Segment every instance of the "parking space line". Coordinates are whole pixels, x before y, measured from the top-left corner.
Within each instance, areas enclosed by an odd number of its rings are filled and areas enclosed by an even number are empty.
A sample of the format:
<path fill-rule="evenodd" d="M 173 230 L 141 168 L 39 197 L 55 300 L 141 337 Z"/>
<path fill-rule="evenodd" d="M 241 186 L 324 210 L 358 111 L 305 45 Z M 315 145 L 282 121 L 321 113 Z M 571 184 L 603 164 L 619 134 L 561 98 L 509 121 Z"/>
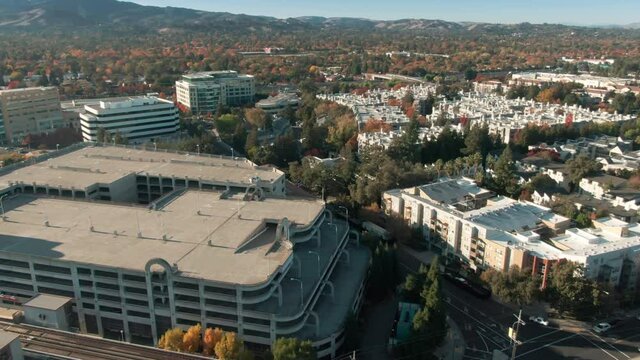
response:
<path fill-rule="evenodd" d="M 586 337 L 584 335 L 580 334 L 581 337 L 589 342 L 593 345 L 597 347 L 605 353 L 614 359 L 619 360 L 621 359 L 619 359 L 607 351 L 603 348 L 601 347 L 597 344 Z"/>
<path fill-rule="evenodd" d="M 631 359 L 631 357 L 626 354 L 618 349 L 608 342 L 601 337 L 594 333 L 592 334 L 599 339 L 613 349 L 617 351 L 629 359 Z"/>
<path fill-rule="evenodd" d="M 551 346 L 557 343 L 562 342 L 571 338 L 578 336 L 580 334 L 572 334 L 572 335 L 562 338 L 550 343 L 544 345 L 526 352 L 521 354 L 517 354 L 516 358 L 524 356 L 533 352 L 535 352 Z M 620 360 L 615 357 L 613 357 L 617 360 Z"/>

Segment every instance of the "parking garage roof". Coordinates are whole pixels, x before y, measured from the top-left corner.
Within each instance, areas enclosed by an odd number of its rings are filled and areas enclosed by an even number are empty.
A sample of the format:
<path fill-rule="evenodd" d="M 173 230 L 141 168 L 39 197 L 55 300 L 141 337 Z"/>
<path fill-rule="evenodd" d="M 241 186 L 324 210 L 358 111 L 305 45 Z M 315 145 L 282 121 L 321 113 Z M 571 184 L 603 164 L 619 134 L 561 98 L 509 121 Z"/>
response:
<path fill-rule="evenodd" d="M 54 261 L 68 261 L 144 272 L 148 260 L 159 258 L 176 267 L 179 275 L 226 283 L 250 285 L 263 283 L 290 257 L 291 250 L 287 243 L 276 240 L 276 225 L 286 217 L 292 224 L 302 227 L 312 224 L 323 213 L 323 203 L 313 200 L 268 198 L 262 201 L 244 201 L 242 196 L 225 198 L 218 192 L 186 191 L 172 198 L 166 205 L 155 210 L 140 206 L 124 206 L 108 203 L 48 198 L 22 194 L 7 198 L 3 201 L 7 217 L 0 227 L 0 251 L 8 253 L 48 259 Z"/>
<path fill-rule="evenodd" d="M 264 182 L 273 183 L 283 176 L 282 172 L 273 167 L 259 166 L 243 158 L 238 158 L 160 151 L 151 151 L 118 146 L 88 146 L 60 156 L 53 156 L 47 160 L 18 169 L 0 177 L 0 189 L 8 187 L 10 183 L 21 183 L 46 187 L 84 190 L 93 184 L 109 184 L 132 174 L 193 179 L 220 184 L 228 183 L 232 186 L 236 184 L 247 185 L 251 184 L 251 179 L 257 177 Z"/>

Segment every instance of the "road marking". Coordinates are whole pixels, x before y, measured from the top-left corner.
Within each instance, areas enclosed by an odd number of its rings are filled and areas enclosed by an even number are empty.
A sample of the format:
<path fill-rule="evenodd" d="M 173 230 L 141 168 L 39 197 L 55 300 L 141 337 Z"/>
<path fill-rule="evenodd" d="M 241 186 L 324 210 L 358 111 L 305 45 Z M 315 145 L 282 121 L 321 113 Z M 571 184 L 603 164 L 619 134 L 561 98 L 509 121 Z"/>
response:
<path fill-rule="evenodd" d="M 580 334 L 581 337 L 589 342 L 593 345 L 597 347 L 605 353 L 614 359 L 619 360 L 618 358 L 614 356 L 610 353 L 601 347 L 597 344 L 586 337 L 584 335 Z"/>
<path fill-rule="evenodd" d="M 466 316 L 467 316 L 472 319 L 478 323 L 482 325 L 486 325 L 486 323 L 465 312 L 460 308 L 450 302 L 448 304 L 455 309 L 459 311 Z M 497 331 L 491 328 L 488 328 L 488 329 L 502 338 L 506 340 L 508 340 L 508 338 L 504 335 Z M 447 295 L 452 296 L 450 293 Z M 456 295 L 452 297 L 456 298 Z"/>
<path fill-rule="evenodd" d="M 484 344 L 486 348 L 486 351 L 489 352 L 489 347 L 487 343 L 484 339 L 484 338 L 480 332 L 478 331 L 476 331 L 480 337 Z"/>
<path fill-rule="evenodd" d="M 631 357 L 621 351 L 617 348 L 615 347 L 611 344 L 596 334 L 594 332 L 593 335 L 599 339 L 613 349 L 617 351 L 629 359 L 631 359 Z"/>
<path fill-rule="evenodd" d="M 551 332 L 546 333 L 535 337 L 522 342 L 521 343 L 521 344 L 525 344 L 533 342 L 533 341 L 538 339 L 563 330 L 559 329 L 558 329 Z M 505 349 L 507 349 L 506 347 Z"/>
<path fill-rule="evenodd" d="M 571 335 L 566 337 L 544 345 L 521 354 L 517 354 L 516 358 L 538 351 L 551 346 L 557 343 L 562 342 L 571 338 L 578 336 L 580 334 L 573 334 Z M 618 360 L 617 357 L 616 360 Z"/>

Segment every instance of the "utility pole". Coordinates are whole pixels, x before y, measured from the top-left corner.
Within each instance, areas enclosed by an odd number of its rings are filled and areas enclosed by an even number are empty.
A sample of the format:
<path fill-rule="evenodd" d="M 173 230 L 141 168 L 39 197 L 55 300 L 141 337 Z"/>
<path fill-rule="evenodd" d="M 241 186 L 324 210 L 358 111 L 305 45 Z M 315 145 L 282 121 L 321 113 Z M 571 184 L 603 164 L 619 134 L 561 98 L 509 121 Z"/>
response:
<path fill-rule="evenodd" d="M 520 324 L 524 324 L 521 318 L 522 313 L 522 309 L 520 309 L 517 318 L 517 320 L 512 326 L 509 330 L 510 334 L 509 335 L 513 342 L 512 354 L 511 355 L 511 360 L 515 360 L 516 356 L 517 342 L 517 335 L 519 331 Z M 515 330 L 514 328 L 515 325 Z"/>

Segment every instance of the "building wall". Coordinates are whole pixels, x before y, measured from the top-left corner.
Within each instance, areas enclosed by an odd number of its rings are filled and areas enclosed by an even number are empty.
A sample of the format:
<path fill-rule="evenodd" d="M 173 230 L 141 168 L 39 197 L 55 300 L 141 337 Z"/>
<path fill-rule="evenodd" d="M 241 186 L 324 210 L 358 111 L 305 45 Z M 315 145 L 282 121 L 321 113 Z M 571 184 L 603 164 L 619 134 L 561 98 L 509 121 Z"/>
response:
<path fill-rule="evenodd" d="M 131 142 L 139 141 L 146 139 L 166 136 L 175 134 L 179 129 L 179 121 L 178 110 L 171 102 L 154 98 L 137 100 L 139 104 L 118 108 L 104 108 L 100 106 L 85 106 L 86 113 L 80 114 L 83 137 L 85 141 L 94 142 L 98 140 L 99 129 L 103 129 L 113 136 L 118 133 Z"/>
<path fill-rule="evenodd" d="M 64 307 L 57 310 L 50 310 L 30 307 L 28 306 L 24 306 L 24 321 L 28 324 L 67 331 L 69 330 L 69 324 L 67 318 Z"/>
<path fill-rule="evenodd" d="M 210 79 L 205 77 L 194 79 L 185 78 L 176 82 L 176 94 L 177 102 L 188 108 L 192 113 L 197 114 L 215 113 L 220 105 L 237 106 L 253 102 L 255 95 L 255 77 L 246 75 L 239 75 L 235 73 L 230 73 L 220 77 L 212 76 Z"/>
<path fill-rule="evenodd" d="M 51 87 L 45 88 L 32 88 L 0 91 L 0 109 L 3 113 L 4 129 L 6 141 L 12 143 L 19 143 L 27 134 L 38 134 L 51 132 L 56 129 L 64 126 L 60 104 L 59 96 L 57 88 Z"/>

